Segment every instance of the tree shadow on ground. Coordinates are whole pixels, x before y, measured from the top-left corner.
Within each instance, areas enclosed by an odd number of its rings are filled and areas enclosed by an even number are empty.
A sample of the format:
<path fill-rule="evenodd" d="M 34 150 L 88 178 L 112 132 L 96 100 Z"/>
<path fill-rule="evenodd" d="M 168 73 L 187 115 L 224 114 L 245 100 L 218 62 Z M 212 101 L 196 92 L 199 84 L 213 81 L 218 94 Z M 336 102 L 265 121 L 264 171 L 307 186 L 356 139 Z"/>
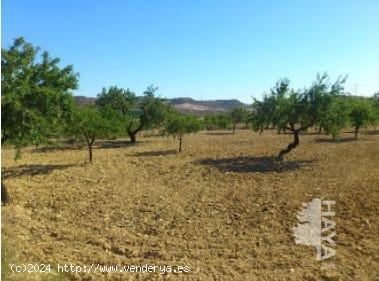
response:
<path fill-rule="evenodd" d="M 130 141 L 122 140 L 107 140 L 105 141 L 100 141 L 97 143 L 97 147 L 100 148 L 121 148 L 125 147 L 132 146 L 132 144 Z"/>
<path fill-rule="evenodd" d="M 231 131 L 229 132 L 204 132 L 204 134 L 209 135 L 233 135 L 233 132 Z"/>
<path fill-rule="evenodd" d="M 222 172 L 232 172 L 255 173 L 259 172 L 261 173 L 280 172 L 284 172 L 292 170 L 298 169 L 303 166 L 308 166 L 314 161 L 308 160 L 280 161 L 277 161 L 277 157 L 269 157 L 265 156 L 263 157 L 236 157 L 228 158 L 214 159 L 208 158 L 197 161 L 198 164 L 203 165 L 212 166 L 216 168 Z"/>
<path fill-rule="evenodd" d="M 70 150 L 80 150 L 87 149 L 87 146 L 85 142 L 73 142 L 75 143 L 61 142 L 64 144 L 60 146 L 47 146 L 36 148 L 31 151 L 34 153 L 42 153 L 59 151 Z M 136 145 L 138 144 L 150 142 L 151 141 L 142 140 L 144 141 L 138 141 L 134 144 L 133 145 L 130 141 L 124 140 L 99 140 L 94 143 L 94 148 L 98 149 L 119 148 L 127 147 Z"/>
<path fill-rule="evenodd" d="M 74 166 L 79 166 L 76 164 L 69 164 L 59 165 L 50 164 L 46 165 L 23 165 L 10 168 L 3 168 L 2 171 L 2 176 L 4 179 L 21 177 L 25 175 L 30 176 L 38 175 L 43 174 L 48 174 L 55 170 L 61 170 Z"/>
<path fill-rule="evenodd" d="M 375 131 L 370 131 L 362 132 L 365 134 L 373 134 L 371 135 L 379 134 L 379 130 L 373 130 Z"/>
<path fill-rule="evenodd" d="M 277 135 L 293 135 L 293 133 L 288 131 L 284 132 L 276 132 Z"/>
<path fill-rule="evenodd" d="M 35 153 L 42 153 L 53 152 L 71 150 L 81 150 L 85 148 L 85 143 L 78 140 L 79 139 L 72 138 L 70 139 L 66 139 L 57 141 L 49 144 L 45 144 L 41 146 L 35 148 L 30 152 Z"/>
<path fill-rule="evenodd" d="M 70 146 L 71 145 L 59 146 L 48 146 L 36 148 L 31 151 L 33 153 L 42 153 L 53 152 L 69 150 L 82 150 L 86 147 L 85 146 L 83 143 L 82 145 Z"/>
<path fill-rule="evenodd" d="M 96 143 L 95 143 L 97 148 L 107 149 L 108 148 L 122 148 L 137 145 L 143 143 L 147 143 L 151 141 L 143 140 L 137 141 L 137 142 L 133 144 L 128 140 L 106 140 L 104 141 L 99 141 Z"/>
<path fill-rule="evenodd" d="M 355 141 L 356 140 L 352 137 L 348 137 L 346 138 L 342 138 L 338 141 L 331 138 L 316 138 L 314 141 L 318 143 L 342 143 Z"/>
<path fill-rule="evenodd" d="M 327 135 L 327 133 L 323 132 L 308 132 L 305 134 L 310 135 L 322 135 L 320 136 L 324 135 Z"/>
<path fill-rule="evenodd" d="M 144 157 L 162 156 L 177 154 L 178 152 L 178 151 L 173 149 L 173 150 L 155 151 L 150 151 L 138 152 L 131 155 L 129 156 Z"/>

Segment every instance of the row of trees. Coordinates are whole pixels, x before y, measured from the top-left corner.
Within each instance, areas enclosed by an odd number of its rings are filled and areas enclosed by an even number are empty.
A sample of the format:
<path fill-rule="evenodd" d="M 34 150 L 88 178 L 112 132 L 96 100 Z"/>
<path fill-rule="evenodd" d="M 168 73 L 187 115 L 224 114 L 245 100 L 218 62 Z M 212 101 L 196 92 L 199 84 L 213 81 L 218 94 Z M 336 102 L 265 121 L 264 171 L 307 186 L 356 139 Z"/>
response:
<path fill-rule="evenodd" d="M 120 135 L 129 135 L 131 145 L 136 142 L 137 133 L 142 130 L 151 129 L 159 129 L 162 135 L 171 135 L 178 138 L 179 142 L 179 153 L 182 149 L 182 143 L 184 134 L 196 132 L 202 128 L 200 120 L 193 116 L 186 116 L 181 114 L 176 111 L 161 99 L 155 96 L 156 87 L 149 86 L 144 93 L 142 97 L 137 97 L 132 91 L 114 87 L 107 89 L 104 88 L 98 96 L 95 106 L 90 106 L 76 109 L 80 116 L 78 120 L 74 120 L 70 127 L 74 129 L 71 133 L 75 133 L 86 132 L 87 128 L 93 128 L 90 140 L 86 136 L 91 162 L 92 148 L 92 144 L 96 138 L 101 138 L 108 137 L 112 134 L 117 136 Z M 89 112 L 98 116 L 98 122 L 89 123 L 95 118 L 87 113 Z M 77 125 L 79 120 L 89 120 L 84 124 L 79 127 Z M 100 122 L 104 126 L 97 126 Z"/>
<path fill-rule="evenodd" d="M 251 110 L 242 107 L 233 109 L 230 113 L 208 116 L 202 119 L 195 117 L 181 115 L 155 95 L 157 88 L 149 86 L 140 97 L 130 90 L 116 87 L 104 88 L 98 96 L 94 106 L 77 107 L 73 101 L 71 92 L 77 88 L 79 75 L 73 71 L 73 66 L 59 67 L 59 58 L 51 58 L 47 52 L 42 52 L 39 58 L 40 50 L 21 38 L 17 38 L 9 49 L 2 49 L 2 141 L 12 143 L 17 149 L 29 144 L 42 144 L 63 136 L 74 136 L 84 139 L 88 147 L 90 161 L 92 161 L 92 147 L 96 139 L 122 135 L 128 135 L 132 144 L 136 142 L 137 133 L 145 129 L 159 129 L 163 135 L 172 135 L 178 137 L 180 151 L 184 134 L 204 129 L 226 129 L 232 127 L 234 133 L 237 123 L 251 124 L 256 131 L 276 128 L 278 132 L 289 131 L 294 135 L 294 141 L 278 155 L 279 159 L 299 144 L 299 134 L 314 126 L 332 135 L 335 140 L 339 140 L 342 130 L 351 125 L 354 129 L 354 137 L 357 138 L 360 128 L 371 124 L 376 126 L 379 119 L 379 93 L 370 98 L 365 98 L 346 95 L 343 88 L 346 78 L 341 78 L 331 84 L 327 75 L 319 75 L 311 87 L 303 90 L 290 89 L 288 79 L 281 79 L 261 101 L 255 100 Z"/>
<path fill-rule="evenodd" d="M 233 109 L 228 113 L 223 113 L 206 116 L 202 121 L 204 129 L 209 130 L 228 129 L 232 129 L 233 135 L 235 132 L 237 124 L 243 124 L 247 125 L 248 123 L 250 113 L 249 109 L 241 106 L 242 107 L 237 107 Z"/>
<path fill-rule="evenodd" d="M 369 125 L 377 126 L 379 119 L 378 103 L 375 106 L 374 99 L 371 100 L 366 98 L 346 96 L 340 96 L 332 99 L 321 118 L 319 126 L 319 130 L 324 129 L 326 133 L 331 134 L 334 140 L 339 141 L 343 129 L 350 126 L 354 128 L 354 139 L 358 139 L 358 134 L 360 129 Z M 379 96 L 376 96 L 378 102 Z"/>
<path fill-rule="evenodd" d="M 253 104 L 253 110 L 250 119 L 254 130 L 262 132 L 267 129 L 277 128 L 278 132 L 285 131 L 290 131 L 293 135 L 293 141 L 284 149 L 279 152 L 278 159 L 282 160 L 284 155 L 288 153 L 299 144 L 299 136 L 302 132 L 306 132 L 310 128 L 317 127 L 320 133 L 323 129 L 327 133 L 332 135 L 335 140 L 340 140 L 341 130 L 349 126 L 354 126 L 354 138 L 357 140 L 359 129 L 368 125 L 377 125 L 379 118 L 379 95 L 377 94 L 371 99 L 346 95 L 343 86 L 347 77 L 338 79 L 333 83 L 331 83 L 326 73 L 322 75 L 318 75 L 316 81 L 308 88 L 301 90 L 295 90 L 289 87 L 289 79 L 283 79 L 278 81 L 275 87 L 270 90 L 270 93 L 265 95 L 262 101 L 255 100 Z"/>
<path fill-rule="evenodd" d="M 10 143 L 17 148 L 16 158 L 20 157 L 20 148 L 30 144 L 38 145 L 48 143 L 55 139 L 73 136 L 84 141 L 87 145 L 90 163 L 93 157 L 92 147 L 97 139 L 128 135 L 132 144 L 137 141 L 137 135 L 141 130 L 158 129 L 162 135 L 172 135 L 179 140 L 179 151 L 182 151 L 183 135 L 205 129 L 226 129 L 231 127 L 234 133 L 238 123 L 250 124 L 254 130 L 262 132 L 267 129 L 275 129 L 279 132 L 285 131 L 293 133 L 293 141 L 278 154 L 279 161 L 299 144 L 299 135 L 312 127 L 332 135 L 334 139 L 339 140 L 342 130 L 351 125 L 354 129 L 354 137 L 357 138 L 360 128 L 370 125 L 377 126 L 379 118 L 379 93 L 370 98 L 357 97 L 346 95 L 343 88 L 346 78 L 341 78 L 331 84 L 327 75 L 319 75 L 314 83 L 308 88 L 299 91 L 290 88 L 288 79 L 281 79 L 261 101 L 255 100 L 251 109 L 235 108 L 231 113 L 209 116 L 202 118 L 181 114 L 177 112 L 156 95 L 157 88 L 150 86 L 144 91 L 142 96 L 138 96 L 130 90 L 116 87 L 103 88 L 98 97 L 95 105 L 80 107 L 74 103 L 72 93 L 78 86 L 79 74 L 74 72 L 72 64 L 61 68 L 59 58 L 51 58 L 47 52 L 42 52 L 22 38 L 17 38 L 9 49 L 2 49 L 2 85 L 2 142 Z"/>
<path fill-rule="evenodd" d="M 93 158 L 92 148 L 96 139 L 122 135 L 128 135 L 132 144 L 136 142 L 136 136 L 142 129 L 163 128 L 162 134 L 178 136 L 180 143 L 180 151 L 183 135 L 187 133 L 194 132 L 202 128 L 197 118 L 189 116 L 185 117 L 176 112 L 155 95 L 157 88 L 151 86 L 147 88 L 142 97 L 138 97 L 132 91 L 114 87 L 104 88 L 98 96 L 95 106 L 78 107 L 73 100 L 72 91 L 77 89 L 79 75 L 73 71 L 73 66 L 59 67 L 59 58 L 51 58 L 47 52 L 40 53 L 40 49 L 27 42 L 22 38 L 17 38 L 9 49 L 2 49 L 2 142 L 12 144 L 17 148 L 16 159 L 21 157 L 20 148 L 30 144 L 39 145 L 48 143 L 60 137 L 74 136 L 79 139 L 83 139 L 87 145 L 89 153 L 89 161 Z"/>

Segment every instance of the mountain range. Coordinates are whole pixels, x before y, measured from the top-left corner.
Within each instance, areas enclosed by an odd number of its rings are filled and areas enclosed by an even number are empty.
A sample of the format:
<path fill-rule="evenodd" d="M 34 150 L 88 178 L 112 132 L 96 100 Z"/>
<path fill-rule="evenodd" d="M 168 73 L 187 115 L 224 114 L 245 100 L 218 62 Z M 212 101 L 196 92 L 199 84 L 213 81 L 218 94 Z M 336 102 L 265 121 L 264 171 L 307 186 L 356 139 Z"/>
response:
<path fill-rule="evenodd" d="M 236 99 L 214 100 L 203 100 L 201 101 L 186 97 L 179 98 L 165 99 L 163 100 L 168 103 L 179 111 L 183 113 L 192 114 L 201 116 L 205 115 L 209 115 L 217 113 L 225 113 L 230 112 L 234 108 L 239 107 L 243 107 L 248 108 L 250 105 L 243 103 Z M 79 105 L 83 105 L 94 104 L 97 99 L 93 97 L 79 96 L 74 96 L 75 102 Z"/>

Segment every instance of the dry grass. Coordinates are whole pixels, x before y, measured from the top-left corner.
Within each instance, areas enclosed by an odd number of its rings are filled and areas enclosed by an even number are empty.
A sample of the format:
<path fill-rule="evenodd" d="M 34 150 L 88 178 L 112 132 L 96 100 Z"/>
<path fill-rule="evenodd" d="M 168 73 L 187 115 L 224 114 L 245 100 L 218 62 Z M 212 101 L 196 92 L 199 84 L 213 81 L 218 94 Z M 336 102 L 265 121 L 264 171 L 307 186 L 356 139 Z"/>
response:
<path fill-rule="evenodd" d="M 184 138 L 184 152 L 176 154 L 177 142 L 171 138 L 149 137 L 135 146 L 129 146 L 121 141 L 104 144 L 94 151 L 94 164 L 83 164 L 87 150 L 27 151 L 16 164 L 11 149 L 2 150 L 3 174 L 14 204 L 2 208 L 2 225 L 6 240 L 18 254 L 8 258 L 13 262 L 93 264 L 130 264 L 189 265 L 191 274 L 167 276 L 171 280 L 322 280 L 374 280 L 379 274 L 379 134 L 361 134 L 360 141 L 329 142 L 327 136 L 309 135 L 301 136 L 301 145 L 287 157 L 285 163 L 277 163 L 271 158 L 292 139 L 290 135 L 280 135 L 270 132 L 258 135 L 250 131 L 239 131 L 236 135 L 201 133 Z M 338 269 L 324 271 L 320 269 L 320 263 L 315 261 L 315 251 L 310 247 L 295 244 L 291 229 L 296 223 L 296 216 L 303 202 L 311 201 L 315 196 L 336 200 L 337 254 L 331 261 Z M 158 274 L 135 274 L 94 275 L 86 274 L 67 276 L 74 280 L 153 280 L 163 278 Z M 344 134 L 345 139 L 352 134 Z"/>

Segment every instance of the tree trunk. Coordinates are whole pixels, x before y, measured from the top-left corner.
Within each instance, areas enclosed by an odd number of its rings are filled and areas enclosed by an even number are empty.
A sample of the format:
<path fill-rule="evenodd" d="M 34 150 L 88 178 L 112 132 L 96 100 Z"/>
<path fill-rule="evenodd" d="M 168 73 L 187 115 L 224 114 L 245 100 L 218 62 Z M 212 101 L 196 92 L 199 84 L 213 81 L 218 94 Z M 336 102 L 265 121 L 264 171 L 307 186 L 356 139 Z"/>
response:
<path fill-rule="evenodd" d="M 359 127 L 357 126 L 356 125 L 354 132 L 354 139 L 357 140 L 358 138 Z"/>
<path fill-rule="evenodd" d="M 321 134 L 322 132 L 322 126 L 320 125 L 318 130 L 318 134 Z"/>
<path fill-rule="evenodd" d="M 180 134 L 179 139 L 179 150 L 177 151 L 181 152 L 182 148 L 182 137 Z"/>
<path fill-rule="evenodd" d="M 136 142 L 136 136 L 139 131 L 143 128 L 143 123 L 141 123 L 140 126 L 133 131 L 130 129 L 127 130 L 127 134 L 129 135 L 131 144 L 135 144 Z"/>
<path fill-rule="evenodd" d="M 92 162 L 92 150 L 93 144 L 95 139 L 93 138 L 92 138 L 90 143 L 89 146 L 89 158 L 91 164 Z"/>
<path fill-rule="evenodd" d="M 1 186 L 1 200 L 2 204 L 4 204 L 5 205 L 10 203 L 11 201 L 11 199 L 8 192 L 6 187 L 2 181 Z"/>
<path fill-rule="evenodd" d="M 131 144 L 135 144 L 136 142 L 136 136 L 137 132 L 130 132 L 130 140 Z"/>
<path fill-rule="evenodd" d="M 89 160 L 91 164 L 92 162 L 92 147 L 95 140 L 94 136 L 93 138 L 92 136 L 91 140 L 85 131 L 84 134 L 86 139 L 89 155 Z"/>
<path fill-rule="evenodd" d="M 234 121 L 233 123 L 233 134 L 235 134 L 236 127 L 236 123 Z"/>
<path fill-rule="evenodd" d="M 89 160 L 91 164 L 92 162 L 93 155 L 92 152 L 92 146 L 88 146 L 89 152 Z"/>
<path fill-rule="evenodd" d="M 129 135 L 131 144 L 135 144 L 136 142 L 136 136 L 139 131 L 143 129 L 144 125 L 145 125 L 142 118 L 140 118 L 140 123 L 138 127 L 134 130 L 133 131 L 131 127 L 127 128 L 126 129 L 127 134 Z"/>
<path fill-rule="evenodd" d="M 288 145 L 286 149 L 281 150 L 277 158 L 279 160 L 283 160 L 283 156 L 287 154 L 299 144 L 299 135 L 300 129 L 298 129 L 293 131 L 294 141 Z"/>

